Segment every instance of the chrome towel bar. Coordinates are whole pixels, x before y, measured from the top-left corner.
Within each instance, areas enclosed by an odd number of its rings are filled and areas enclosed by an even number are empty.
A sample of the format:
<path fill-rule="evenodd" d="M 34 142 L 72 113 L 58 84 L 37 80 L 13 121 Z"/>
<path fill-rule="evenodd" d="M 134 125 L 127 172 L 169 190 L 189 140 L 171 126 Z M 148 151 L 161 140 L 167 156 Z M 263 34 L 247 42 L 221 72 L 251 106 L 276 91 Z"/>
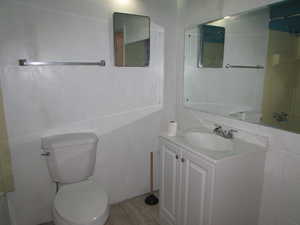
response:
<path fill-rule="evenodd" d="M 264 66 L 259 65 L 251 66 L 236 65 L 235 65 L 228 64 L 224 66 L 228 69 L 233 68 L 239 68 L 254 69 L 264 69 Z"/>
<path fill-rule="evenodd" d="M 18 60 L 20 66 L 42 66 L 57 65 L 61 65 L 78 66 L 94 66 L 92 65 L 101 66 L 105 66 L 106 64 L 105 60 L 102 60 L 98 62 L 55 62 L 57 61 L 46 62 L 28 61 L 25 59 L 22 59 Z"/>

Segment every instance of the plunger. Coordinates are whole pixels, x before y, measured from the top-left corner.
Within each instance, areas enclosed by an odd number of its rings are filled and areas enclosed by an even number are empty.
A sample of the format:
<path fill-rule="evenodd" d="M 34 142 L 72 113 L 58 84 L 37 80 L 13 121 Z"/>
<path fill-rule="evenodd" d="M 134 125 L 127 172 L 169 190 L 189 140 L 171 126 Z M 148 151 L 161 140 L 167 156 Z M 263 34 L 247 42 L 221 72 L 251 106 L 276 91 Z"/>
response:
<path fill-rule="evenodd" d="M 145 198 L 145 203 L 148 205 L 154 205 L 158 204 L 159 200 L 154 194 L 153 191 L 153 152 L 151 152 L 150 155 L 150 195 Z"/>

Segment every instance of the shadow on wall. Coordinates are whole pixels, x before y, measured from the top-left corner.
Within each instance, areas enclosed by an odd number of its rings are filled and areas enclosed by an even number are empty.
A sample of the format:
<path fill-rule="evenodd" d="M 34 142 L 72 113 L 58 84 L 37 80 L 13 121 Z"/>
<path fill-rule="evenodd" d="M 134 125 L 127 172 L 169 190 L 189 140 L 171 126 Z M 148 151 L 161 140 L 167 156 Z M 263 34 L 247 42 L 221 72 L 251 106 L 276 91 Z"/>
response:
<path fill-rule="evenodd" d="M 100 140 L 98 148 L 97 162 L 95 172 L 94 179 L 104 185 L 104 186 L 109 193 L 111 202 L 116 202 L 148 192 L 150 187 L 149 179 L 150 159 L 150 152 L 155 152 L 155 178 L 154 185 L 157 190 L 159 182 L 157 170 L 158 166 L 157 160 L 158 156 L 158 138 L 160 127 L 161 110 L 150 114 L 131 123 L 100 136 Z"/>

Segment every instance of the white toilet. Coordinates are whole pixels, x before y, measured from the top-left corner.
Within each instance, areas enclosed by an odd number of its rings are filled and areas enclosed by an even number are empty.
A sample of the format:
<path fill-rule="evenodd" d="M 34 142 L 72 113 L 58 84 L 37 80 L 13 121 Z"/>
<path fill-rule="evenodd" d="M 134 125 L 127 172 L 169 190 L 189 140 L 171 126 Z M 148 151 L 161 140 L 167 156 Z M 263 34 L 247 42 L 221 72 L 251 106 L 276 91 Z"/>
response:
<path fill-rule="evenodd" d="M 94 133 L 71 133 L 69 134 L 56 135 L 42 138 L 42 147 L 47 157 L 47 161 L 48 169 L 52 179 L 60 185 L 60 188 L 55 197 L 53 208 L 54 225 L 104 225 L 109 215 L 108 197 L 105 191 L 96 183 L 88 179 L 93 173 L 96 160 L 96 155 L 98 139 Z"/>

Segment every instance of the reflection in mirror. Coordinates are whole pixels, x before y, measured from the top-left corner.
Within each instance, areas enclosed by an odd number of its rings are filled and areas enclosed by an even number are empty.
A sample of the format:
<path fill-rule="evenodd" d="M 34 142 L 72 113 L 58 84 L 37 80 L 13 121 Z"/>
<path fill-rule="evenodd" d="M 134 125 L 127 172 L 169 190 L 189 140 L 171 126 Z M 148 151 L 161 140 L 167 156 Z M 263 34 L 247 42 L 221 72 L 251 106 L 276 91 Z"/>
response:
<path fill-rule="evenodd" d="M 114 36 L 115 58 L 115 65 L 122 67 L 144 67 L 149 65 L 150 53 L 150 17 L 129 14 L 119 13 L 114 13 L 113 17 L 114 19 Z"/>
<path fill-rule="evenodd" d="M 185 52 L 184 89 L 185 105 L 195 109 L 249 122 L 270 126 L 294 132 L 300 133 L 300 1 L 285 1 L 284 2 L 242 14 L 227 17 L 190 28 L 185 32 Z M 200 67 L 199 48 L 201 51 L 201 37 L 204 31 L 198 28 L 206 26 L 224 27 L 224 62 L 221 69 Z M 216 49 L 210 49 L 203 54 L 202 48 L 201 56 L 208 55 L 208 59 L 215 54 Z M 237 65 L 229 68 L 223 65 Z M 214 64 L 219 61 L 208 60 Z"/>
<path fill-rule="evenodd" d="M 224 44 L 225 32 L 225 28 L 223 27 L 208 25 L 204 24 L 206 25 L 201 25 L 199 26 L 200 36 L 200 44 L 199 55 L 199 67 L 207 67 L 218 68 L 223 66 Z"/>

